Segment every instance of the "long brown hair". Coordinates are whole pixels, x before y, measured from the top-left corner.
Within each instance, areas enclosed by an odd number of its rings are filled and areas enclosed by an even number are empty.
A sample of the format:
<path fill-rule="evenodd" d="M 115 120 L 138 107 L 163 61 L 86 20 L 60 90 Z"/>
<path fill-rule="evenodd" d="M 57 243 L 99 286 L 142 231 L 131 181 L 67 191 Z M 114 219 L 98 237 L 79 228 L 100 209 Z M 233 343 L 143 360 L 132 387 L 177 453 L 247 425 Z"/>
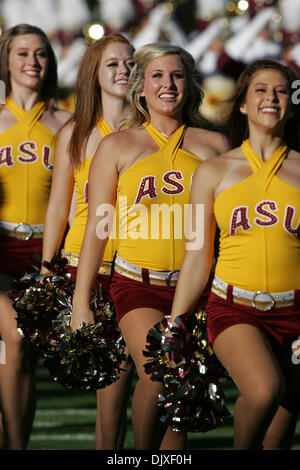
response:
<path fill-rule="evenodd" d="M 9 96 L 11 91 L 10 75 L 9 68 L 9 57 L 11 49 L 11 45 L 14 38 L 21 35 L 32 34 L 39 36 L 43 42 L 47 53 L 48 63 L 46 76 L 41 89 L 41 99 L 49 105 L 50 100 L 55 98 L 57 87 L 57 65 L 56 58 L 47 35 L 39 28 L 35 26 L 27 24 L 19 24 L 6 30 L 0 38 L 0 79 L 5 83 L 6 89 L 6 95 Z"/>
<path fill-rule="evenodd" d="M 133 47 L 125 37 L 118 33 L 105 36 L 91 44 L 86 51 L 81 62 L 78 73 L 75 88 L 75 108 L 71 119 L 74 123 L 73 129 L 69 144 L 69 148 L 70 158 L 75 168 L 82 162 L 82 156 L 84 153 L 88 139 L 93 129 L 96 125 L 103 113 L 101 98 L 101 89 L 98 78 L 98 71 L 103 52 L 106 46 L 111 43 L 118 42 L 126 44 L 134 51 Z"/>
<path fill-rule="evenodd" d="M 264 59 L 253 62 L 245 69 L 240 76 L 237 82 L 235 92 L 232 101 L 232 107 L 230 115 L 228 119 L 227 126 L 228 132 L 231 142 L 233 148 L 241 145 L 242 141 L 248 138 L 249 132 L 247 116 L 241 113 L 240 109 L 245 99 L 251 81 L 255 73 L 264 69 L 276 70 L 282 73 L 285 77 L 288 83 L 289 87 L 291 102 L 291 111 L 290 116 L 285 125 L 283 139 L 288 146 L 299 151 L 300 108 L 292 99 L 292 85 L 295 80 L 297 80 L 297 76 L 291 68 L 280 63 L 269 59 Z"/>
<path fill-rule="evenodd" d="M 155 43 L 142 46 L 134 52 L 134 60 L 135 64 L 130 75 L 127 94 L 130 107 L 122 124 L 126 127 L 137 127 L 150 120 L 146 101 L 141 95 L 144 83 L 145 70 L 148 64 L 155 59 L 167 55 L 178 55 L 180 58 L 184 67 L 187 83 L 187 98 L 183 107 L 182 120 L 188 125 L 197 127 L 201 127 L 205 124 L 205 120 L 200 116 L 199 107 L 202 101 L 204 95 L 200 85 L 201 81 L 200 76 L 195 67 L 195 63 L 193 57 L 186 51 L 178 46 L 162 43 Z"/>

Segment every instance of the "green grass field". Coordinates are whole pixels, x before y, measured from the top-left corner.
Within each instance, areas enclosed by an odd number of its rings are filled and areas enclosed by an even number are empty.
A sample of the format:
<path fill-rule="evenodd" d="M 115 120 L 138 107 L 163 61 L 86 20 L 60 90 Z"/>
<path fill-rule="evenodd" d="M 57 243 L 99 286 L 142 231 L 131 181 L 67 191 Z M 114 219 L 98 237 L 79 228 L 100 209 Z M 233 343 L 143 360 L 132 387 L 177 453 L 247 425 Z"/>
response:
<path fill-rule="evenodd" d="M 95 450 L 94 439 L 94 430 L 96 414 L 96 403 L 95 392 L 77 392 L 65 390 L 51 379 L 47 370 L 39 365 L 37 373 L 38 401 L 34 425 L 28 448 L 30 450 Z M 188 437 L 188 450 L 232 450 L 233 434 L 232 418 L 227 423 L 215 430 L 205 433 L 190 433 Z M 237 396 L 237 392 L 233 385 L 227 382 L 224 385 L 227 407 L 232 413 L 234 403 Z M 124 449 L 133 450 L 134 444 L 132 431 L 130 409 L 128 409 L 128 429 Z M 300 450 L 300 418 L 297 427 L 293 450 Z"/>

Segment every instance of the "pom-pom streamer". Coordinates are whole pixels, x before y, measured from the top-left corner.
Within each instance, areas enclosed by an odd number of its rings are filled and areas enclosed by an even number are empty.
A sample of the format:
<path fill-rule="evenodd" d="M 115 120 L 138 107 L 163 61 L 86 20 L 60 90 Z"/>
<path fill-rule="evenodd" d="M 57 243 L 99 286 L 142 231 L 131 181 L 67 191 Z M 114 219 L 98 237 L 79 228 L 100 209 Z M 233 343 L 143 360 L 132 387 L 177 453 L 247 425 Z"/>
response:
<path fill-rule="evenodd" d="M 13 307 L 17 313 L 16 317 L 18 329 L 24 338 L 33 344 L 36 351 L 41 355 L 48 339 L 48 334 L 52 324 L 52 320 L 56 318 L 61 309 L 58 299 L 59 295 L 71 292 L 73 285 L 70 279 L 70 275 L 65 268 L 67 261 L 56 256 L 51 263 L 47 263 L 47 268 L 54 274 L 42 276 L 38 271 L 26 274 L 20 279 L 15 282 L 14 289 L 8 292 L 9 297 L 13 300 Z"/>
<path fill-rule="evenodd" d="M 55 321 L 48 337 L 48 346 L 44 356 L 44 365 L 49 371 L 55 381 L 68 390 L 76 390 L 87 391 L 106 387 L 116 381 L 119 377 L 121 363 L 125 358 L 125 345 L 117 325 L 112 304 L 104 290 L 100 286 L 92 293 L 91 306 L 95 316 L 95 325 L 83 325 L 74 331 L 71 330 L 70 324 L 72 308 L 70 297 L 60 296 L 60 301 L 63 309 Z"/>
<path fill-rule="evenodd" d="M 206 314 L 204 310 L 192 315 L 184 314 L 178 317 L 172 325 L 168 323 L 167 318 L 153 327 L 148 333 L 145 356 L 149 359 L 144 366 L 146 373 L 151 375 L 151 380 L 163 382 L 164 392 L 158 396 L 157 405 L 160 411 L 160 420 L 177 432 L 205 432 L 213 429 L 222 424 L 230 414 L 224 404 L 224 395 L 221 380 L 229 377 L 216 357 L 208 340 L 206 328 Z M 167 331 L 171 331 L 172 336 L 167 336 Z"/>

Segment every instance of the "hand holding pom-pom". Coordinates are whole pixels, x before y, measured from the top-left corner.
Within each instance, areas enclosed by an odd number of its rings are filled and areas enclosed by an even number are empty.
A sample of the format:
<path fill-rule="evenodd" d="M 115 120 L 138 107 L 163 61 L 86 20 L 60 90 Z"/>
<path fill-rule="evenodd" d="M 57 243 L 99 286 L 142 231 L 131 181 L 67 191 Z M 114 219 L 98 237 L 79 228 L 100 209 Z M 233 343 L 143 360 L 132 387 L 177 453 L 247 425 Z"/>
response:
<path fill-rule="evenodd" d="M 84 324 L 73 331 L 70 324 L 72 311 L 71 298 L 62 296 L 60 302 L 64 308 L 54 323 L 49 336 L 49 344 L 44 356 L 44 365 L 49 371 L 51 376 L 63 387 L 70 390 L 96 390 L 107 386 L 116 381 L 119 377 L 121 363 L 125 358 L 124 350 L 125 345 L 117 325 L 112 305 L 103 289 L 99 286 L 92 294 L 91 307 L 95 320 L 93 325 Z"/>
<path fill-rule="evenodd" d="M 150 360 L 144 365 L 146 373 L 150 374 L 153 381 L 161 381 L 164 386 L 164 391 L 158 398 L 157 406 L 160 410 L 160 419 L 174 430 L 181 432 L 203 432 L 213 429 L 222 423 L 229 413 L 224 404 L 224 397 L 220 379 L 228 376 L 215 356 L 207 337 L 206 328 L 206 313 L 202 311 L 192 315 L 185 314 L 176 318 L 172 325 L 166 320 L 155 325 L 148 333 L 145 355 Z"/>
<path fill-rule="evenodd" d="M 47 263 L 47 268 L 51 274 L 40 275 L 38 271 L 26 274 L 18 281 L 15 284 L 14 290 L 8 293 L 13 302 L 13 306 L 17 314 L 17 325 L 19 330 L 26 340 L 30 342 L 38 353 L 42 354 L 48 339 L 48 334 L 53 321 L 62 309 L 58 300 L 60 294 L 68 295 L 73 290 L 73 284 L 70 279 L 70 276 L 65 267 L 67 261 L 59 256 L 54 257 L 51 263 Z"/>

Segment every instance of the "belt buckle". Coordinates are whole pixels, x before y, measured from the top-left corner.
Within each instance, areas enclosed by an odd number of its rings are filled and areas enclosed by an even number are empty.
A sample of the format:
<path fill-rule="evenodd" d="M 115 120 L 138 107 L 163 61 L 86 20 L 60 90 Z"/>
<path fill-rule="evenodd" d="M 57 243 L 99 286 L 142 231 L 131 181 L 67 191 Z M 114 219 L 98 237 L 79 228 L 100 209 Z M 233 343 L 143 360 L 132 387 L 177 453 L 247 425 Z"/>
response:
<path fill-rule="evenodd" d="M 252 306 L 258 310 L 263 311 L 268 311 L 272 310 L 275 305 L 276 302 L 272 295 L 270 293 L 263 291 L 258 291 L 253 294 L 251 302 Z M 268 305 L 265 307 L 259 306 L 255 303 L 259 295 L 266 295 L 269 297 L 270 301 L 270 305 Z"/>
<path fill-rule="evenodd" d="M 15 238 L 19 240 L 27 241 L 33 237 L 34 231 L 32 227 L 29 224 L 25 223 L 19 223 L 14 229 Z M 29 233 L 29 235 L 25 235 L 25 233 Z M 18 230 L 21 229 L 21 231 Z"/>
<path fill-rule="evenodd" d="M 172 280 L 172 276 L 176 273 L 180 271 L 178 270 L 173 270 L 169 272 L 168 273 L 166 276 L 166 282 L 167 286 L 171 287 L 170 284 Z"/>

